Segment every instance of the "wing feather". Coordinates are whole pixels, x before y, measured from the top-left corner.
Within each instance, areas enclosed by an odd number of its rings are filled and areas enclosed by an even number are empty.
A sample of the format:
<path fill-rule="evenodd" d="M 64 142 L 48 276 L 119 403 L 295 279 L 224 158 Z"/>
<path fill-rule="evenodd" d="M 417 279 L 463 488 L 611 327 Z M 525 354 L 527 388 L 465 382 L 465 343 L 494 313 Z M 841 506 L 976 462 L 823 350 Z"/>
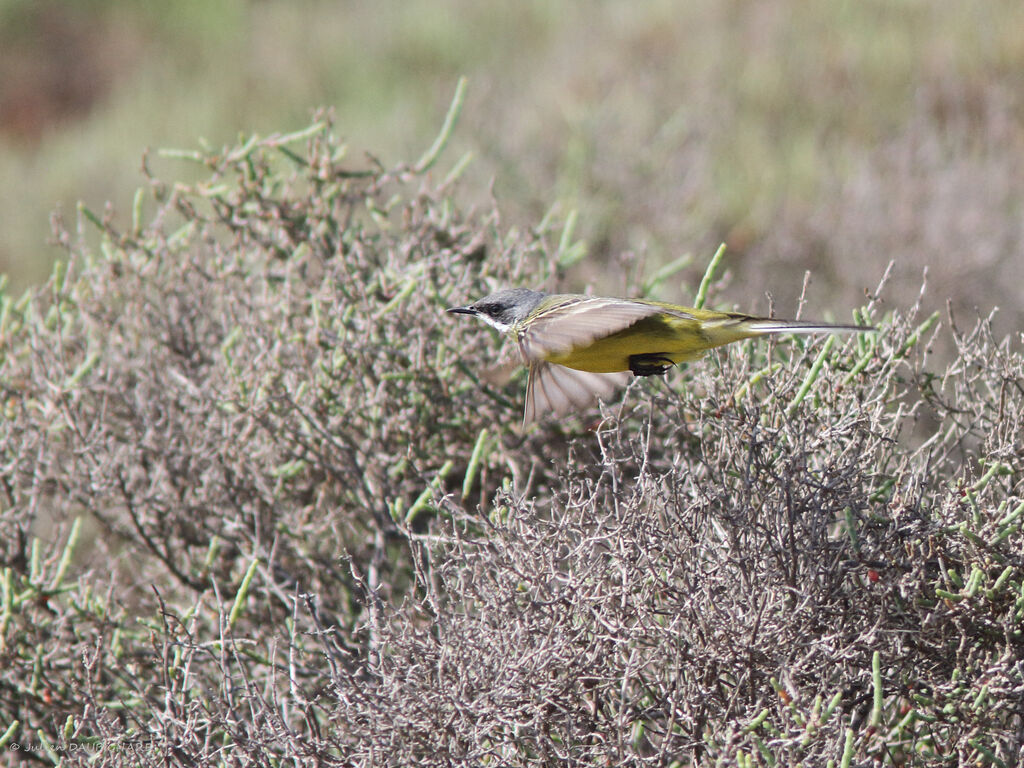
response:
<path fill-rule="evenodd" d="M 628 372 L 600 373 L 581 371 L 545 362 L 537 362 L 530 365 L 524 419 L 524 425 L 533 422 L 547 412 L 552 412 L 559 416 L 563 416 L 573 410 L 586 408 L 598 399 L 609 399 L 617 389 L 625 385 L 631 376 Z"/>
<path fill-rule="evenodd" d="M 573 298 L 541 312 L 519 336 L 519 344 L 523 357 L 527 362 L 542 361 L 552 355 L 563 354 L 625 329 L 642 319 L 666 310 L 656 305 L 621 299 L 579 296 Z"/>

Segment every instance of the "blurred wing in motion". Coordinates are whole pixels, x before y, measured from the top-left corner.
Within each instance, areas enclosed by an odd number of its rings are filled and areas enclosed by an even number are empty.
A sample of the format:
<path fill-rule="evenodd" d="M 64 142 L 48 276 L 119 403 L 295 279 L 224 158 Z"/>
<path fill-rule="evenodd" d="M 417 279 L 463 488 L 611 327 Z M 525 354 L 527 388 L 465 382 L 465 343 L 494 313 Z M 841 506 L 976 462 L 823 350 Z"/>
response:
<path fill-rule="evenodd" d="M 666 311 L 660 307 L 630 300 L 596 297 L 574 296 L 567 300 L 541 312 L 519 334 L 518 338 L 520 350 L 526 362 L 542 361 L 551 356 L 564 354 L 625 329 L 642 319 Z"/>
<path fill-rule="evenodd" d="M 620 388 L 626 385 L 631 375 L 628 371 L 609 373 L 596 373 L 577 370 L 546 362 L 530 363 L 524 419 L 524 425 L 533 422 L 549 411 L 561 417 L 573 410 L 586 408 L 599 399 L 607 400 Z"/>

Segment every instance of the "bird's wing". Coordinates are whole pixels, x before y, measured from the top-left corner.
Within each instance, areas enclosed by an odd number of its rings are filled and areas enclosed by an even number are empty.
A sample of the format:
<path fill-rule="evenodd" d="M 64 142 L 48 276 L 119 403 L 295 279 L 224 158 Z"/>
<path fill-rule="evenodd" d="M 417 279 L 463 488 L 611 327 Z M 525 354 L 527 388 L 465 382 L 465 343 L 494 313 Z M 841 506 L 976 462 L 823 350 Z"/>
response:
<path fill-rule="evenodd" d="M 526 362 L 542 361 L 553 355 L 563 354 L 625 329 L 642 319 L 665 310 L 657 305 L 618 299 L 580 296 L 572 298 L 543 311 L 520 331 L 518 339 L 520 350 Z"/>
<path fill-rule="evenodd" d="M 524 425 L 533 422 L 549 410 L 560 417 L 575 409 L 582 409 L 592 404 L 598 398 L 609 399 L 619 387 L 625 386 L 630 377 L 629 372 L 599 373 L 581 371 L 546 362 L 530 363 L 524 419 Z"/>

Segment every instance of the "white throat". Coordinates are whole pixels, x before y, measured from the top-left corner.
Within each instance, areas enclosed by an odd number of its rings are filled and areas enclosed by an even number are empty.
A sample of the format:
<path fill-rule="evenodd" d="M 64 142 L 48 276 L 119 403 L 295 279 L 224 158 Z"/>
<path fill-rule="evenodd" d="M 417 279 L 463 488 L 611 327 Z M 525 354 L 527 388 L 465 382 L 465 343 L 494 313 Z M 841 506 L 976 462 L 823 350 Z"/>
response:
<path fill-rule="evenodd" d="M 493 327 L 502 333 L 506 333 L 511 327 L 511 325 L 494 318 L 486 314 L 480 313 L 477 316 L 489 325 Z"/>

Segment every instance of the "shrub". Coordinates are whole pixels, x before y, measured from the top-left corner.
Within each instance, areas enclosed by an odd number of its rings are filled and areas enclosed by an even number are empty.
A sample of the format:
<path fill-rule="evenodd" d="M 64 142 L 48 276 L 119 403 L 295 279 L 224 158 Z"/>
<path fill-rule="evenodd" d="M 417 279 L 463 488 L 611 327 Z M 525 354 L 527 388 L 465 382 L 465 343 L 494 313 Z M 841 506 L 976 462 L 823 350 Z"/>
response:
<path fill-rule="evenodd" d="M 0 316 L 0 384 L 3 388 L 0 691 L 2 742 L 39 759 L 89 759 L 100 763 L 430 765 L 865 763 L 1017 763 L 1021 747 L 1024 568 L 1021 553 L 1024 374 L 1020 352 L 991 336 L 987 320 L 954 335 L 961 355 L 946 370 L 931 374 L 923 362 L 939 326 L 915 307 L 885 311 L 881 286 L 858 316 L 882 324 L 878 336 L 735 345 L 662 380 L 638 382 L 589 429 L 584 419 L 520 429 L 523 379 L 499 386 L 481 375 L 497 344 L 482 326 L 453 322 L 442 310 L 505 284 L 551 285 L 580 249 L 548 222 L 530 233 L 504 229 L 494 204 L 466 212 L 452 197 L 457 174 L 436 178 L 436 152 L 394 170 L 349 160 L 325 117 L 305 131 L 190 155 L 208 174 L 197 184 L 150 182 L 127 232 L 84 210 L 102 240 L 61 232 L 68 256 L 47 285 L 18 301 L 5 295 Z"/>

